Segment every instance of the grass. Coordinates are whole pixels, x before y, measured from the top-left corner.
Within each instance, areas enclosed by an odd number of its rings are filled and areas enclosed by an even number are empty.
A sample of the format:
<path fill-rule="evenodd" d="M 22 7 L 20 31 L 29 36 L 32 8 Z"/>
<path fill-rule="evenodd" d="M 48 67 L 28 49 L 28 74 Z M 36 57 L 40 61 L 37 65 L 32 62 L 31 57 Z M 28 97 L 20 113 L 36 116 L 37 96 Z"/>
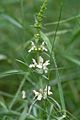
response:
<path fill-rule="evenodd" d="M 70 1 L 66 0 L 62 1 L 62 0 L 53 1 L 53 0 L 48 1 L 48 5 L 46 4 L 47 0 L 43 1 L 39 0 L 40 1 L 32 0 L 7 0 L 9 1 L 2 0 L 0 3 L 0 120 L 79 120 L 80 118 L 80 80 L 80 59 L 79 61 L 80 55 L 80 39 L 79 41 L 80 33 L 80 10 L 79 6 L 80 2 L 79 0 L 74 1 L 74 0 Z M 38 60 L 40 55 L 44 59 L 44 63 L 46 60 L 50 60 L 50 64 L 48 67 L 48 72 L 46 75 L 44 70 L 34 69 L 29 68 L 29 65 L 32 64 L 32 58 Z M 35 100 L 33 90 L 39 92 L 40 88 L 43 90 L 47 84 L 47 96 L 48 94 L 48 86 L 51 86 L 51 91 L 53 94 L 45 99 L 44 98 L 39 101 L 37 95 Z M 31 47 L 31 41 L 34 41 L 36 45 L 40 46 L 43 41 L 46 43 L 45 47 L 49 50 L 46 52 L 41 52 L 32 51 L 30 54 L 28 51 Z M 26 98 L 22 100 L 22 90 L 26 91 Z M 43 94 L 44 96 L 44 91 Z"/>

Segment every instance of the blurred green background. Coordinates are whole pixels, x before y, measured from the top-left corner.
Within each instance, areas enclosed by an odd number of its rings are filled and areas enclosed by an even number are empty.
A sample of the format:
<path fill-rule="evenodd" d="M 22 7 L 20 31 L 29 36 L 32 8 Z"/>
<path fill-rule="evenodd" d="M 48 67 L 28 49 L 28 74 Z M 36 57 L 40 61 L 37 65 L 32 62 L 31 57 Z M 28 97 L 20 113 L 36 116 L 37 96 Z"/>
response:
<path fill-rule="evenodd" d="M 35 16 L 39 10 L 40 6 L 43 1 L 44 0 L 0 0 L 0 100 L 4 99 L 8 105 L 11 99 L 9 95 L 14 95 L 16 92 L 23 77 L 23 72 L 27 73 L 28 69 L 25 65 L 23 65 L 15 59 L 19 59 L 23 61 L 27 64 L 28 63 L 30 63 L 30 58 L 26 57 L 28 56 L 28 52 L 27 51 L 29 47 L 29 42 L 33 39 L 34 31 L 33 25 L 35 20 Z M 80 119 L 80 0 L 63 0 L 63 6 L 61 16 L 61 20 L 65 20 L 60 23 L 58 30 L 55 44 L 55 48 L 57 63 L 60 68 L 59 73 L 60 71 L 60 77 L 62 81 L 62 83 L 64 94 L 65 101 L 67 110 L 69 110 L 72 114 L 78 118 L 78 120 Z M 53 40 L 56 27 L 56 21 L 58 21 L 60 10 L 62 0 L 49 0 L 48 5 L 48 7 L 44 17 L 43 27 L 43 31 L 49 38 L 51 43 Z M 56 82 L 55 71 L 53 71 L 51 76 L 51 80 L 50 82 L 52 86 L 54 86 L 53 90 L 54 92 L 54 96 L 58 99 L 59 98 L 58 94 L 58 90 L 54 91 L 55 86 L 56 86 Z M 27 91 L 27 95 L 29 91 L 33 89 L 33 87 L 28 80 L 25 85 L 24 87 Z M 36 76 L 32 75 L 32 76 L 29 75 L 30 79 L 34 80 L 35 83 L 37 80 L 37 74 Z"/>

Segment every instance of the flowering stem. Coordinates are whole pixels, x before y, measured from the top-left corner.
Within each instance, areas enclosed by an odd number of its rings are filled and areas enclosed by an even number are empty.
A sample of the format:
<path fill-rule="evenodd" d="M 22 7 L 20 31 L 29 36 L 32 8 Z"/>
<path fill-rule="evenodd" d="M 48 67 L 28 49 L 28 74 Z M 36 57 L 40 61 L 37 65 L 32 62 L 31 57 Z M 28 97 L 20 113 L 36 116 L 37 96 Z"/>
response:
<path fill-rule="evenodd" d="M 49 0 L 44 0 L 44 1 L 38 14 L 36 17 L 36 21 L 35 22 L 34 27 L 36 30 L 36 34 L 34 34 L 35 41 L 38 42 L 39 41 L 41 37 L 40 32 L 42 28 L 42 23 L 44 15 L 44 11 L 45 12 L 48 1 Z"/>
<path fill-rule="evenodd" d="M 30 115 L 33 105 L 36 103 L 37 99 L 35 99 L 32 103 L 29 109 L 28 114 L 29 115 Z"/>
<path fill-rule="evenodd" d="M 51 97 L 49 97 L 57 106 L 61 112 L 61 108 L 59 104 L 56 100 Z"/>

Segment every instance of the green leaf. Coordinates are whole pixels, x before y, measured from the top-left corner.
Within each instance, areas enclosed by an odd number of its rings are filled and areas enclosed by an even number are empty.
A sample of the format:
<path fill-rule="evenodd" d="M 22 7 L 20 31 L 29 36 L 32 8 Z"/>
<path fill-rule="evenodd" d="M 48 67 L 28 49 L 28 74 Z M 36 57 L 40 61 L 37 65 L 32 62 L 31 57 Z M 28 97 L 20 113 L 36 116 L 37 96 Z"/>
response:
<path fill-rule="evenodd" d="M 75 64 L 80 66 L 80 61 L 75 58 L 73 58 L 73 57 L 69 55 L 70 56 L 67 55 L 63 57 L 65 57 L 65 58 Z"/>
<path fill-rule="evenodd" d="M 7 71 L 0 73 L 0 78 L 2 78 L 10 75 L 19 74 L 24 74 L 24 72 L 20 70 L 11 70 Z"/>
<path fill-rule="evenodd" d="M 41 31 L 41 36 L 44 41 L 46 44 L 48 48 L 50 53 L 51 53 L 51 49 L 52 47 L 50 41 L 46 35 L 42 32 Z"/>
<path fill-rule="evenodd" d="M 0 106 L 2 106 L 6 112 L 7 111 L 8 111 L 7 107 L 1 100 L 0 102 Z"/>
<path fill-rule="evenodd" d="M 22 29 L 23 27 L 19 22 L 10 16 L 5 14 L 0 14 L 0 17 L 4 18 L 6 20 L 11 23 L 11 24 L 16 26 L 18 28 Z"/>

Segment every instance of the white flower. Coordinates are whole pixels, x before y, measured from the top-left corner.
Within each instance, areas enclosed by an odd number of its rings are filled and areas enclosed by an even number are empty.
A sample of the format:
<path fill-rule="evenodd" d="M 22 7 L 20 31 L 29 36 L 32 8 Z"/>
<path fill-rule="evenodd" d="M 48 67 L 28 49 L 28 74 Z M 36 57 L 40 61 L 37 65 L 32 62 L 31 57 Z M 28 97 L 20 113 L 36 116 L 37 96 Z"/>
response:
<path fill-rule="evenodd" d="M 53 93 L 50 91 L 51 87 L 50 86 L 46 86 L 46 88 L 44 89 L 40 89 L 38 93 L 36 90 L 33 90 L 33 92 L 35 95 L 34 100 L 35 98 L 40 101 L 42 98 L 45 99 L 47 99 L 47 95 L 51 95 Z"/>
<path fill-rule="evenodd" d="M 46 88 L 44 90 L 44 94 L 43 98 L 46 99 L 47 97 L 47 95 L 52 95 L 52 94 L 51 90 L 50 92 L 51 88 L 50 86 L 46 86 Z"/>
<path fill-rule="evenodd" d="M 34 100 L 37 96 L 37 100 L 41 100 L 42 98 L 42 93 L 38 92 L 35 90 L 33 90 L 33 92 L 35 95 Z"/>
<path fill-rule="evenodd" d="M 40 47 L 42 51 L 47 51 L 46 46 L 45 48 L 45 43 L 43 41 Z"/>
<path fill-rule="evenodd" d="M 29 67 L 29 68 L 33 68 L 37 66 L 37 64 L 35 59 L 32 59 L 33 63 L 34 64 L 30 64 Z"/>
<path fill-rule="evenodd" d="M 43 68 L 43 62 L 44 62 L 42 57 L 40 56 L 39 55 L 38 64 L 35 66 L 40 69 Z"/>
<path fill-rule="evenodd" d="M 51 63 L 49 63 L 49 60 L 48 60 L 44 62 L 44 60 L 40 55 L 39 58 L 38 63 L 36 67 L 40 69 L 43 69 L 46 74 L 48 70 L 47 66 Z"/>
<path fill-rule="evenodd" d="M 23 89 L 22 94 L 22 99 L 25 99 L 26 97 L 26 93 Z"/>
<path fill-rule="evenodd" d="M 29 53 L 34 50 L 35 50 L 36 46 L 35 46 L 34 42 L 31 41 L 31 46 L 32 46 L 30 50 L 28 50 Z"/>
<path fill-rule="evenodd" d="M 39 55 L 38 64 L 35 59 L 32 59 L 33 63 L 34 64 L 30 64 L 29 67 L 32 68 L 36 68 L 34 67 L 41 69 L 43 69 L 46 74 L 48 70 L 47 66 L 51 63 L 49 63 L 49 60 L 48 60 L 44 62 L 44 59 L 40 56 Z"/>
<path fill-rule="evenodd" d="M 31 41 L 31 49 L 27 51 L 29 52 L 29 53 L 34 50 L 38 50 L 41 51 L 39 50 L 43 51 L 47 51 L 46 46 L 45 48 L 45 43 L 43 41 L 42 44 L 41 43 L 40 47 L 36 48 L 38 47 L 34 44 L 35 43 Z"/>

